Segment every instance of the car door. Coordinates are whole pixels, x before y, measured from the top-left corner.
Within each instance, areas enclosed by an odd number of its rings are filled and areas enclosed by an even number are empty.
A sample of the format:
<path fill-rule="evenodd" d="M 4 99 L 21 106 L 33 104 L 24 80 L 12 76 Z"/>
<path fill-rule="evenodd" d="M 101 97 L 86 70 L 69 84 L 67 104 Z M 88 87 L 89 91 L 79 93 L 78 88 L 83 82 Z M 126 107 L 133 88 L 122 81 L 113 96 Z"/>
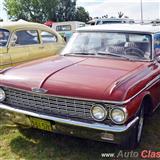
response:
<path fill-rule="evenodd" d="M 156 60 L 157 58 L 157 63 L 155 64 L 157 69 L 158 66 L 160 68 L 160 33 L 158 33 L 154 35 L 154 56 Z M 159 104 L 160 102 L 160 80 L 154 87 L 156 90 L 154 94 L 154 100 L 156 104 Z M 159 72 L 157 72 L 157 76 L 160 75 L 160 69 Z"/>
<path fill-rule="evenodd" d="M 8 52 L 8 41 L 10 36 L 10 32 L 8 30 L 4 29 L 1 29 L 0 27 L 0 70 L 11 66 L 12 65 L 10 56 Z"/>
<path fill-rule="evenodd" d="M 43 47 L 44 54 L 42 55 L 45 57 L 54 55 L 59 54 L 63 47 L 64 47 L 64 43 L 61 39 L 60 41 L 58 37 L 56 34 L 46 31 L 42 31 L 44 30 L 40 31 L 40 35 Z"/>
<path fill-rule="evenodd" d="M 13 33 L 11 37 L 9 46 L 8 51 L 9 54 L 12 62 L 12 65 L 16 65 L 27 61 L 28 59 L 28 49 L 27 45 L 24 44 L 20 42 L 22 35 L 21 36 L 21 31 L 17 31 Z"/>
<path fill-rule="evenodd" d="M 23 32 L 23 37 L 25 37 L 23 41 L 23 43 L 27 46 L 28 54 L 28 60 L 30 61 L 38 59 L 42 57 L 43 55 L 43 47 L 40 42 L 40 39 L 38 29 L 36 30 L 37 29 L 32 30 L 34 29 L 29 29 L 24 31 Z"/>

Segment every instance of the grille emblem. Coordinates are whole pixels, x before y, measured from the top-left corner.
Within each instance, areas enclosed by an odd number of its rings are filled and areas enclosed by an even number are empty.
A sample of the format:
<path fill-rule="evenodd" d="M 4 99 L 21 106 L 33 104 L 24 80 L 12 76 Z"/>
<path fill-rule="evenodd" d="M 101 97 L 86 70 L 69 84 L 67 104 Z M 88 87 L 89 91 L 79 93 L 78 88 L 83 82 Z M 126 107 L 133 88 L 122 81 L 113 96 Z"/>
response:
<path fill-rule="evenodd" d="M 38 93 L 42 93 L 42 94 L 47 92 L 49 90 L 46 90 L 42 88 L 32 88 L 32 92 Z"/>

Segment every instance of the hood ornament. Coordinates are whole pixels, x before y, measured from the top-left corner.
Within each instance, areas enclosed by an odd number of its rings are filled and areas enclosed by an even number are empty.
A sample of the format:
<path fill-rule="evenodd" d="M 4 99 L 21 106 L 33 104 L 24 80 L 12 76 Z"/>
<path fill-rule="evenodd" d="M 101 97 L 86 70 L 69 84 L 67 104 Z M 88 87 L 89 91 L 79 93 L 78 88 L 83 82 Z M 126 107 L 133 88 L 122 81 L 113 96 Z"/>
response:
<path fill-rule="evenodd" d="M 32 88 L 32 92 L 36 93 L 40 93 L 43 94 L 47 92 L 49 90 L 46 90 L 42 88 Z"/>

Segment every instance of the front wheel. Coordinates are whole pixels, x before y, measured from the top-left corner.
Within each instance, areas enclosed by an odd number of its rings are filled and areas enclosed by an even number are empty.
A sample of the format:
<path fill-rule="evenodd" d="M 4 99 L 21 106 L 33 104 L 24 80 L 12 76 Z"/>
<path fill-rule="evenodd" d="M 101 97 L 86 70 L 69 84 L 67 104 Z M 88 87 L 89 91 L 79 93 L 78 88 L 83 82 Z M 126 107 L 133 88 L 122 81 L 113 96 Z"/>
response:
<path fill-rule="evenodd" d="M 143 129 L 144 125 L 144 106 L 142 105 L 140 110 L 138 114 L 139 119 L 137 124 L 136 125 L 133 129 L 133 130 L 130 135 L 126 140 L 126 141 L 121 144 L 120 143 L 120 147 L 122 147 L 124 149 L 132 149 L 136 148 L 139 144 L 141 140 L 142 136 Z"/>

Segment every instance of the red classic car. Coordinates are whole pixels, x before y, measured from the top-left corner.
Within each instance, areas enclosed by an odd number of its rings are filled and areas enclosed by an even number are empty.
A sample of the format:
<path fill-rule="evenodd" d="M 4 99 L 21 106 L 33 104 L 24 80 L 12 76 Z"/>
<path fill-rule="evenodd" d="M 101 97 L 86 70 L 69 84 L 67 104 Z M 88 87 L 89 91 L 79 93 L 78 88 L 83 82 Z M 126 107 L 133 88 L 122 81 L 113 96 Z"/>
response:
<path fill-rule="evenodd" d="M 133 24 L 129 24 L 119 25 L 116 24 L 112 25 L 108 25 L 92 26 L 79 29 L 73 36 L 60 56 L 41 61 L 41 60 L 32 62 L 15 67 L 11 69 L 1 71 L 0 76 L 0 109 L 9 111 L 10 116 L 15 123 L 21 124 L 49 131 L 57 132 L 109 142 L 119 144 L 126 148 L 132 148 L 137 146 L 140 142 L 145 118 L 157 108 L 160 101 L 160 58 L 158 50 L 160 49 L 160 26 Z"/>

